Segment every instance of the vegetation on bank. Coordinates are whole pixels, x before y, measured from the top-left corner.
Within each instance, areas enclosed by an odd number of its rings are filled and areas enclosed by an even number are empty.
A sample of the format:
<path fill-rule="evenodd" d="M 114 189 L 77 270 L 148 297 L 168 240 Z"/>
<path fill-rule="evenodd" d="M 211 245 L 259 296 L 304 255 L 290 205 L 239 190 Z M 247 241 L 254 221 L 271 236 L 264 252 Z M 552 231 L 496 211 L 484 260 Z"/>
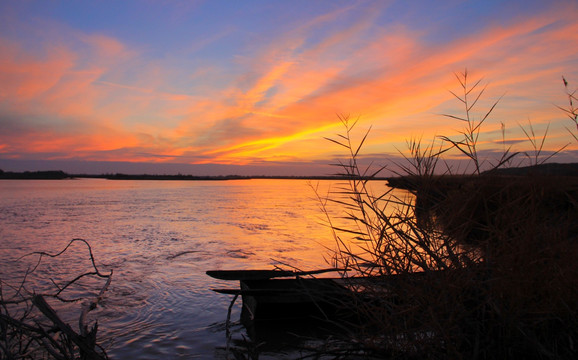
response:
<path fill-rule="evenodd" d="M 262 175 L 258 176 L 230 175 L 217 175 L 213 176 L 205 175 L 187 175 L 179 174 L 175 175 L 141 174 L 124 174 L 120 173 L 112 174 L 90 175 L 86 174 L 69 174 L 62 171 L 10 172 L 4 172 L 0 169 L 0 179 L 15 180 L 53 180 L 86 178 L 116 180 L 131 180 L 186 181 L 214 181 L 237 180 L 266 179 L 295 180 L 335 180 L 339 179 L 343 180 L 344 176 L 270 176 Z M 386 177 L 373 177 L 372 180 L 386 180 Z"/>
<path fill-rule="evenodd" d="M 411 190 L 413 197 L 390 188 L 383 193 L 373 193 L 366 180 L 355 176 L 378 175 L 383 168 L 374 170 L 359 165 L 360 151 L 367 135 L 357 144 L 352 139 L 355 122 L 344 116 L 345 133 L 331 140 L 349 152 L 349 161 L 340 164 L 341 173 L 353 178 L 326 195 L 318 194 L 327 215 L 329 206 L 337 206 L 344 211 L 342 220 L 326 216 L 338 246 L 331 260 L 332 267 L 350 269 L 341 275 L 346 281 L 349 276 L 368 276 L 375 279 L 357 290 L 352 282 L 354 300 L 343 304 L 356 304 L 345 310 L 355 314 L 356 320 L 343 327 L 347 344 L 331 351 L 336 357 L 361 356 L 398 359 L 485 359 L 508 358 L 569 359 L 578 357 L 578 185 L 578 177 L 573 174 L 548 174 L 553 166 L 537 167 L 550 157 L 542 154 L 545 137 L 537 141 L 527 132 L 535 150 L 528 158 L 533 166 L 525 169 L 507 170 L 514 159 L 528 155 L 507 149 L 486 172 L 483 167 L 490 162 L 481 158 L 478 146 L 480 130 L 489 118 L 497 102 L 480 115 L 474 114 L 475 106 L 483 91 L 477 82 L 472 83 L 466 72 L 457 75 L 461 91 L 456 97 L 464 107 L 464 115 L 450 115 L 464 124 L 464 130 L 454 137 L 441 137 L 436 145 L 410 141 L 405 163 L 398 164 L 400 178 L 390 181 L 391 185 Z M 445 162 L 446 157 L 456 151 L 471 160 L 470 172 L 457 172 Z M 575 92 L 568 91 L 569 107 L 564 109 L 576 125 Z M 568 128 L 574 140 L 578 132 Z"/>
<path fill-rule="evenodd" d="M 41 180 L 62 179 L 66 179 L 71 177 L 71 176 L 62 171 L 36 171 L 32 172 L 28 171 L 24 172 L 5 172 L 0 169 L 0 179 L 14 179 L 20 180 L 24 179 Z"/>

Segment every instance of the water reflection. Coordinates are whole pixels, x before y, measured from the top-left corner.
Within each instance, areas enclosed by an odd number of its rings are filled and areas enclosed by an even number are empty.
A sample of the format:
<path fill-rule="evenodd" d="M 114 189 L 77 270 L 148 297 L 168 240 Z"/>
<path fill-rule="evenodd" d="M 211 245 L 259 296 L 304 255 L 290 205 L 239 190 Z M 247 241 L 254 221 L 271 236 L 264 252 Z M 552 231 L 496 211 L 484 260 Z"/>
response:
<path fill-rule="evenodd" d="M 114 279 L 96 315 L 99 319 L 99 336 L 104 339 L 110 356 L 117 359 L 188 358 L 212 358 L 222 353 L 216 350 L 227 345 L 223 327 L 230 297 L 213 293 L 210 288 L 231 286 L 205 276 L 205 271 L 211 269 L 234 269 L 269 268 L 282 263 L 305 269 L 323 268 L 334 242 L 330 230 L 322 224 L 324 217 L 308 181 L 294 180 L 176 181 L 112 181 L 93 179 L 57 181 L 1 181 L 0 187 L 0 274 L 4 280 L 13 277 L 27 265 L 18 259 L 22 254 L 37 250 L 53 252 L 62 248 L 73 238 L 83 238 L 91 242 L 98 266 L 104 270 L 114 269 Z M 87 257 L 73 249 L 73 256 L 46 269 L 47 273 L 57 269 L 73 272 L 82 270 Z M 325 193 L 336 183 L 325 181 L 319 183 L 319 193 Z M 232 319 L 239 319 L 238 303 L 233 310 Z M 376 183 L 377 188 L 385 185 Z"/>

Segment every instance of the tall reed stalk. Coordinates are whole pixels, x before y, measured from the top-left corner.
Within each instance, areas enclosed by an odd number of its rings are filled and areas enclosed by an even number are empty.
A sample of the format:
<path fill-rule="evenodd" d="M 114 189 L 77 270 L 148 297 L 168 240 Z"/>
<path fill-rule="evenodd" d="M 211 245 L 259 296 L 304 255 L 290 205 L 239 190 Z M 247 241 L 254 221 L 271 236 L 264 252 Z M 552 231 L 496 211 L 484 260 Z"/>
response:
<path fill-rule="evenodd" d="M 578 107 L 576 107 L 576 103 L 578 103 L 577 93 L 578 89 L 573 90 L 569 89 L 569 84 L 567 80 L 563 77 L 562 79 L 564 84 L 566 94 L 568 101 L 568 107 L 559 107 L 570 119 L 573 123 L 574 126 L 571 128 L 567 128 L 568 131 L 575 140 L 578 141 Z"/>

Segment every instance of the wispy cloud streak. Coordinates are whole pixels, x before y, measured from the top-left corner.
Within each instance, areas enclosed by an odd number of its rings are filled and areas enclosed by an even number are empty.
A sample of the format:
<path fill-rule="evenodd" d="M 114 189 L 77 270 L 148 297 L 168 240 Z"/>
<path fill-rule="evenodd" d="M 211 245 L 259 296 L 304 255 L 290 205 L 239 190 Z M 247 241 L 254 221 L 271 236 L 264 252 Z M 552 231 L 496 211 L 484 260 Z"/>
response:
<path fill-rule="evenodd" d="M 563 118 L 552 104 L 564 102 L 560 76 L 578 80 L 576 47 L 578 27 L 573 16 L 578 6 L 570 2 L 556 2 L 549 6 L 532 2 L 522 11 L 514 6 L 491 11 L 512 11 L 509 21 L 487 21 L 485 12 L 460 34 L 458 28 L 448 35 L 448 23 L 421 22 L 433 9 L 424 4 L 407 8 L 395 2 L 383 4 L 362 2 L 340 7 L 322 1 L 308 12 L 285 6 L 281 9 L 265 7 L 259 12 L 241 8 L 234 10 L 240 15 L 253 16 L 254 25 L 241 16 L 238 23 L 223 24 L 217 32 L 215 24 L 205 24 L 214 32 L 200 33 L 201 27 L 191 28 L 191 39 L 166 37 L 166 45 L 143 37 L 138 42 L 124 29 L 103 26 L 85 30 L 65 23 L 66 17 L 37 22 L 47 29 L 22 30 L 29 19 L 14 9 L 11 26 L 23 32 L 2 31 L 0 41 L 0 157 L 162 162 L 185 161 L 196 163 L 247 164 L 266 161 L 328 161 L 334 152 L 322 138 L 341 130 L 337 114 L 360 116 L 362 125 L 374 128 L 367 145 L 370 152 L 394 153 L 404 139 L 417 134 L 425 138 L 455 133 L 459 126 L 438 114 L 461 111 L 448 91 L 456 86 L 452 73 L 467 68 L 489 83 L 488 102 L 506 94 L 487 129 L 487 151 L 495 150 L 495 134 L 502 121 L 510 124 L 512 140 L 519 146 L 520 132 L 515 129 L 516 121 L 531 119 L 537 127 L 550 123 L 554 148 L 566 142 Z M 207 15 L 198 3 L 184 16 L 199 19 Z M 171 45 L 174 52 L 161 54 L 156 50 Z M 460 16 L 460 9 L 444 8 Z M 473 8 L 466 16 L 476 16 Z"/>

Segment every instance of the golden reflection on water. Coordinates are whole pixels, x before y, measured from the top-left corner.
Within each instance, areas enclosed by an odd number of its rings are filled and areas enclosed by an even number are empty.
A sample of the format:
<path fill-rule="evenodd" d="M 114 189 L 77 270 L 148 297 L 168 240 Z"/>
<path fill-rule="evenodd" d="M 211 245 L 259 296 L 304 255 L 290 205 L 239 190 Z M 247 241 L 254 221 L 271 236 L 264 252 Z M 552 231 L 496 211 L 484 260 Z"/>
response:
<path fill-rule="evenodd" d="M 156 262 L 160 259 L 181 262 L 188 260 L 206 265 L 207 269 L 242 268 L 268 268 L 284 264 L 304 269 L 326 268 L 336 244 L 325 214 L 317 197 L 335 197 L 343 183 L 334 181 L 278 180 L 190 181 L 114 181 L 92 179 L 61 181 L 8 181 L 2 183 L 0 204 L 5 210 L 0 217 L 3 224 L 0 251 L 7 251 L 7 256 L 28 251 L 55 251 L 62 248 L 72 238 L 84 238 L 91 243 L 100 262 L 113 266 L 127 262 L 132 264 Z M 349 227 L 353 225 L 343 220 L 345 208 L 329 201 L 325 209 L 336 227 Z M 371 190 L 377 194 L 388 191 L 384 181 L 370 182 Z"/>
<path fill-rule="evenodd" d="M 18 257 L 32 251 L 57 252 L 73 238 L 83 238 L 90 242 L 98 265 L 105 271 L 114 268 L 115 275 L 98 314 L 101 335 L 106 339 L 115 339 L 110 354 L 117 358 L 173 357 L 177 348 L 188 357 L 212 352 L 214 347 L 222 345 L 225 339 L 220 326 L 214 325 L 224 321 L 230 298 L 211 292 L 211 288 L 237 285 L 217 281 L 205 275 L 205 270 L 267 268 L 292 266 L 306 270 L 326 268 L 335 242 L 313 188 L 323 197 L 340 186 L 334 181 L 275 180 L 195 181 L 115 181 L 92 179 L 56 181 L 2 181 L 0 187 L 0 277 L 18 274 L 17 268 L 27 266 Z M 83 249 L 75 248 L 65 261 L 53 261 L 45 274 L 58 270 L 65 274 L 86 270 L 87 258 Z M 329 204 L 327 210 L 336 222 L 344 215 L 342 207 Z M 370 184 L 375 192 L 387 191 L 384 181 L 377 181 Z"/>
<path fill-rule="evenodd" d="M 16 241 L 22 249 L 53 250 L 72 238 L 81 237 L 89 240 L 104 259 L 148 252 L 162 253 L 168 257 L 187 251 L 219 253 L 215 266 L 220 267 L 235 266 L 245 268 L 269 266 L 277 261 L 300 267 L 317 267 L 327 265 L 325 259 L 330 249 L 334 249 L 334 240 L 314 189 L 323 197 L 340 185 L 334 181 L 277 180 L 193 181 L 115 181 L 82 179 L 61 181 L 3 182 L 0 191 L 2 198 L 0 204 L 8 208 L 14 216 L 5 215 L 4 219 L 3 248 L 10 248 Z M 329 203 L 327 210 L 334 221 L 340 221 L 344 210 Z M 386 191 L 385 181 L 371 184 L 375 191 Z"/>

